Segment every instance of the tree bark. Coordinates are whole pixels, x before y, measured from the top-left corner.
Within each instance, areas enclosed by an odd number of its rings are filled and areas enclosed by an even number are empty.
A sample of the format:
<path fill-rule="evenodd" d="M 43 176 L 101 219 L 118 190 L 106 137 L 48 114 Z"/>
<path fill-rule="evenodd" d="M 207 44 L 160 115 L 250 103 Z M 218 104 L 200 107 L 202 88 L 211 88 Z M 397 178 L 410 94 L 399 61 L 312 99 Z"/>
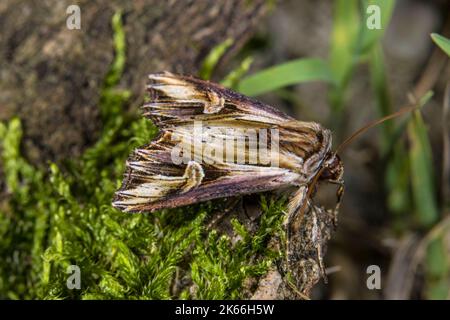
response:
<path fill-rule="evenodd" d="M 159 1 L 155 0 L 141 1 L 98 0 L 94 1 L 52 0 L 37 1 L 25 0 L 2 0 L 0 6 L 0 122 L 17 115 L 23 121 L 25 133 L 23 150 L 28 159 L 35 163 L 44 163 L 48 160 L 57 161 L 79 155 L 85 148 L 96 141 L 101 124 L 98 107 L 101 87 L 114 57 L 111 22 L 112 15 L 120 9 L 123 13 L 123 20 L 127 47 L 125 71 L 119 85 L 132 92 L 131 107 L 138 107 L 142 98 L 147 73 L 164 70 L 192 74 L 196 73 L 203 59 L 213 47 L 231 37 L 235 44 L 229 51 L 237 49 L 254 29 L 258 20 L 266 10 L 266 5 L 264 0 L 247 1 L 233 0 L 211 1 Z M 78 4 L 81 10 L 81 30 L 70 30 L 66 27 L 67 7 L 72 4 Z"/>

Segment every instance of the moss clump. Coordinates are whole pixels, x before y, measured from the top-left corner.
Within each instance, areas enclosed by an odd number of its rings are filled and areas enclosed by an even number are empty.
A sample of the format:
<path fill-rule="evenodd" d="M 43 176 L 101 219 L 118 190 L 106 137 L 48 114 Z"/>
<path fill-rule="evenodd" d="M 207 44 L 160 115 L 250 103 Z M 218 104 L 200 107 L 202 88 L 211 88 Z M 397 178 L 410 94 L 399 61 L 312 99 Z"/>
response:
<path fill-rule="evenodd" d="M 268 201 L 262 196 L 263 212 L 261 226 L 255 235 L 251 236 L 237 220 L 232 220 L 235 231 L 242 239 L 233 244 L 229 238 L 214 231 L 206 232 L 204 225 L 204 219 L 215 211 L 213 204 L 209 203 L 179 209 L 165 210 L 151 214 L 126 214 L 112 208 L 110 203 L 113 193 L 119 185 L 125 159 L 132 148 L 155 135 L 156 129 L 146 120 L 126 120 L 120 116 L 122 120 L 105 132 L 99 142 L 85 153 L 82 158 L 72 162 L 62 173 L 56 164 L 49 164 L 49 172 L 42 172 L 29 165 L 19 154 L 21 131 L 20 123 L 16 118 L 7 125 L 1 124 L 3 159 L 9 196 L 7 203 L 2 206 L 0 232 L 0 298 L 104 298 L 161 299 L 174 298 L 171 288 L 178 270 L 182 272 L 186 281 L 194 290 L 183 289 L 176 298 L 213 298 L 217 299 L 238 298 L 243 294 L 241 288 L 245 278 L 263 274 L 278 255 L 266 248 L 267 241 L 280 227 L 284 201 Z M 66 271 L 70 265 L 78 265 L 81 271 L 81 290 L 69 290 L 65 284 L 69 275 Z M 255 256 L 264 257 L 254 261 Z"/>

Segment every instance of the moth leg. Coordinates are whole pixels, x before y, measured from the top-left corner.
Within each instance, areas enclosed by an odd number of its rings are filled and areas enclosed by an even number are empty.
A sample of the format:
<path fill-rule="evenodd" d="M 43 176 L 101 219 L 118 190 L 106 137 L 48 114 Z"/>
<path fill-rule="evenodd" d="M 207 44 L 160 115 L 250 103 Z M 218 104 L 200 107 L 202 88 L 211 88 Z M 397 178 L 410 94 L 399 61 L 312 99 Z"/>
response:
<path fill-rule="evenodd" d="M 297 282 L 297 286 L 301 292 L 305 293 L 309 292 L 313 285 L 322 277 L 326 284 L 327 280 L 323 259 L 325 242 L 329 239 L 332 226 L 332 216 L 322 208 L 313 204 L 311 200 L 307 198 L 308 190 L 308 186 L 302 186 L 296 191 L 289 204 L 289 211 L 286 219 L 287 241 L 287 268 L 296 275 Z"/>
<path fill-rule="evenodd" d="M 302 216 L 299 220 L 299 215 L 304 215 L 301 211 L 304 205 L 309 206 L 305 203 L 308 190 L 308 185 L 302 185 L 294 194 L 290 201 L 288 205 L 288 212 L 284 224 L 286 231 L 286 257 L 288 267 L 293 254 L 291 248 L 292 248 L 291 243 L 292 235 L 298 233 L 299 229 L 300 231 Z M 305 207 L 305 212 L 307 209 Z"/>
<path fill-rule="evenodd" d="M 336 197 L 337 199 L 335 207 L 332 211 L 333 225 L 335 229 L 337 228 L 338 218 L 338 213 L 343 197 L 345 189 L 345 185 L 343 180 L 342 179 L 340 180 L 329 180 L 330 183 L 338 185 L 338 188 L 336 192 Z"/>

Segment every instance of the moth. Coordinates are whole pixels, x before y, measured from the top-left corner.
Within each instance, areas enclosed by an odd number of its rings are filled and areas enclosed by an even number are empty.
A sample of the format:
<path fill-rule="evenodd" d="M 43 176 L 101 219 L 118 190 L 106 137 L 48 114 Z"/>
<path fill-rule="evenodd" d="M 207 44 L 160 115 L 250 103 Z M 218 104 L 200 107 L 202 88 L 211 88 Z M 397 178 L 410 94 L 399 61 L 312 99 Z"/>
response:
<path fill-rule="evenodd" d="M 285 189 L 291 193 L 284 222 L 286 233 L 286 262 L 277 269 L 291 271 L 296 281 L 294 293 L 301 297 L 307 297 L 310 290 L 321 276 L 326 280 L 323 258 L 326 241 L 331 237 L 331 229 L 336 227 L 337 215 L 344 191 L 344 168 L 338 153 L 357 136 L 380 123 L 417 109 L 418 105 L 405 107 L 392 114 L 371 123 L 356 131 L 332 152 L 332 133 L 318 123 L 299 121 L 270 106 L 213 83 L 192 77 L 163 72 L 149 75 L 150 82 L 148 86 L 149 101 L 142 106 L 144 116 L 150 119 L 159 129 L 159 135 L 147 145 L 138 148 L 128 157 L 123 183 L 113 198 L 113 206 L 125 212 L 150 212 L 161 209 L 179 207 L 213 199 L 238 196 L 281 189 Z M 318 183 L 328 183 L 337 185 L 335 208 L 327 210 L 315 203 L 314 197 Z M 293 286 L 287 280 L 285 286 Z"/>
<path fill-rule="evenodd" d="M 149 75 L 150 82 L 148 86 L 149 100 L 143 107 L 143 115 L 157 125 L 160 131 L 158 136 L 147 145 L 137 148 L 127 160 L 124 180 L 113 201 L 113 206 L 125 212 L 151 212 L 159 209 L 178 207 L 218 198 L 231 197 L 291 187 L 296 188 L 289 201 L 285 223 L 288 241 L 293 235 L 294 225 L 301 224 L 303 213 L 310 210 L 315 186 L 318 182 L 337 184 L 337 204 L 332 214 L 335 218 L 344 189 L 343 165 L 338 155 L 332 151 L 332 136 L 329 130 L 314 122 L 299 121 L 272 107 L 211 82 L 191 77 L 164 72 Z M 234 154 L 230 162 L 225 158 L 231 152 L 225 148 L 230 131 L 239 132 L 252 129 L 260 139 L 264 134 L 266 143 L 277 140 L 277 145 L 270 149 L 270 159 L 276 159 L 276 165 L 259 156 L 262 147 L 247 139 L 240 144 L 230 147 Z M 319 228 L 311 228 L 311 239 L 316 239 L 317 256 L 323 273 Z M 179 157 L 174 160 L 174 151 L 178 151 L 181 141 L 194 141 L 195 148 L 184 148 L 182 157 L 189 161 L 180 161 Z M 218 155 L 211 162 L 211 155 L 205 156 L 205 151 L 212 146 Z M 199 121 L 209 134 L 209 138 L 194 128 Z M 247 162 L 255 151 L 258 156 Z M 288 245 L 288 257 L 294 254 Z M 244 161 L 235 161 L 241 154 Z"/>

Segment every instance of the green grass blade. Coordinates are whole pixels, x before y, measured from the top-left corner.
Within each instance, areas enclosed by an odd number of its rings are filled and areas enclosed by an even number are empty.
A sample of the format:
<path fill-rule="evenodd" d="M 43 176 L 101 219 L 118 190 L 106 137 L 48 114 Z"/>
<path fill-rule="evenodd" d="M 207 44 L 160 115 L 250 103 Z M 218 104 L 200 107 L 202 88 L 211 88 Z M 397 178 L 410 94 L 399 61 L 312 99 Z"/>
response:
<path fill-rule="evenodd" d="M 386 30 L 391 19 L 393 10 L 395 6 L 395 0 L 366 0 L 362 2 L 362 8 L 364 20 L 364 25 L 361 29 L 361 52 L 365 53 L 371 50 L 374 45 L 382 38 Z M 380 25 L 381 28 L 369 29 L 367 25 L 368 20 L 374 15 L 378 14 L 379 11 Z"/>
<path fill-rule="evenodd" d="M 445 240 L 440 237 L 430 242 L 427 248 L 425 263 L 426 262 L 425 268 L 426 270 L 426 287 L 425 294 L 427 299 L 436 300 L 448 299 L 449 289 L 449 282 L 448 278 L 449 272 L 448 256 L 444 242 Z"/>
<path fill-rule="evenodd" d="M 219 44 L 211 50 L 204 60 L 199 72 L 199 77 L 206 80 L 210 79 L 213 71 L 216 66 L 225 53 L 228 48 L 233 44 L 233 39 L 229 38 Z"/>
<path fill-rule="evenodd" d="M 311 59 L 299 59 L 288 62 L 263 70 L 241 80 L 237 90 L 246 95 L 254 96 L 269 92 L 289 85 L 312 81 L 324 81 L 334 83 L 333 78 L 327 63 L 320 59 L 309 58 Z"/>
<path fill-rule="evenodd" d="M 407 128 L 410 145 L 410 151 L 409 149 L 412 189 L 415 213 L 417 220 L 422 228 L 430 228 L 438 222 L 440 215 L 436 197 L 436 192 L 435 188 L 432 155 L 432 151 L 425 124 L 421 115 L 420 111 L 415 111 L 408 124 Z M 447 298 L 448 292 L 448 282 L 449 262 L 445 254 L 446 249 L 443 243 L 443 239 L 436 239 L 428 244 L 425 262 L 425 285 L 426 289 L 425 294 L 428 299 L 443 299 Z M 420 100 L 419 105 L 424 105 L 432 96 L 430 91 Z"/>
<path fill-rule="evenodd" d="M 436 201 L 436 195 L 434 181 L 432 155 L 430 143 L 427 133 L 427 129 L 419 111 L 415 111 L 413 116 L 408 125 L 408 135 L 411 146 L 409 154 L 411 167 L 411 176 L 414 204 L 418 220 L 421 226 L 425 227 L 429 227 L 435 223 L 439 217 L 438 207 Z"/>
<path fill-rule="evenodd" d="M 450 39 L 448 39 L 441 35 L 434 33 L 433 34 L 432 32 L 431 37 L 436 44 L 450 57 Z"/>
<path fill-rule="evenodd" d="M 399 214 L 407 212 L 410 208 L 411 199 L 410 198 L 409 185 L 410 181 L 409 176 L 409 163 L 408 154 L 403 144 L 398 139 L 400 135 L 396 133 L 395 122 L 389 121 L 384 123 L 380 126 L 381 132 L 381 153 L 386 157 L 385 182 L 387 197 L 387 205 L 391 212 L 395 214 Z M 375 104 L 381 117 L 389 115 L 393 112 L 392 102 L 388 84 L 384 59 L 382 48 L 380 44 L 376 44 L 371 51 L 369 57 L 369 64 L 372 86 L 375 98 Z"/>
<path fill-rule="evenodd" d="M 221 82 L 222 85 L 229 88 L 236 89 L 241 80 L 248 71 L 253 61 L 253 59 L 250 55 L 249 57 L 247 57 L 241 62 L 239 66 L 230 72 Z"/>
<path fill-rule="evenodd" d="M 393 111 L 391 96 L 387 79 L 384 57 L 381 45 L 376 45 L 371 52 L 369 58 L 369 66 L 372 86 L 375 98 L 375 102 L 379 115 L 383 117 L 392 113 Z M 387 121 L 381 125 L 383 132 L 383 150 L 388 145 L 392 137 L 394 127 L 394 123 L 391 121 Z"/>
<path fill-rule="evenodd" d="M 333 28 L 331 39 L 330 66 L 333 73 L 339 85 L 343 84 L 354 63 L 355 44 L 356 45 L 360 23 L 358 4 L 358 0 L 339 0 L 334 3 Z"/>
<path fill-rule="evenodd" d="M 366 0 L 362 1 L 350 0 L 339 0 L 335 2 L 333 18 L 333 30 L 331 38 L 331 48 L 329 60 L 333 74 L 337 81 L 337 86 L 330 92 L 330 102 L 334 111 L 333 118 L 339 117 L 339 114 L 343 107 L 344 103 L 346 87 L 355 66 L 365 58 L 367 53 L 377 44 L 382 37 L 390 20 L 395 3 L 393 0 Z M 380 19 L 380 28 L 372 30 L 368 28 L 368 21 L 371 21 L 373 13 L 373 8 L 377 9 Z"/>
<path fill-rule="evenodd" d="M 125 67 L 126 55 L 126 37 L 122 21 L 122 12 L 118 11 L 113 15 L 111 25 L 112 23 L 113 35 L 113 43 L 115 52 L 115 56 L 113 62 L 105 80 L 104 87 L 111 87 L 117 84 L 121 77 Z"/>

